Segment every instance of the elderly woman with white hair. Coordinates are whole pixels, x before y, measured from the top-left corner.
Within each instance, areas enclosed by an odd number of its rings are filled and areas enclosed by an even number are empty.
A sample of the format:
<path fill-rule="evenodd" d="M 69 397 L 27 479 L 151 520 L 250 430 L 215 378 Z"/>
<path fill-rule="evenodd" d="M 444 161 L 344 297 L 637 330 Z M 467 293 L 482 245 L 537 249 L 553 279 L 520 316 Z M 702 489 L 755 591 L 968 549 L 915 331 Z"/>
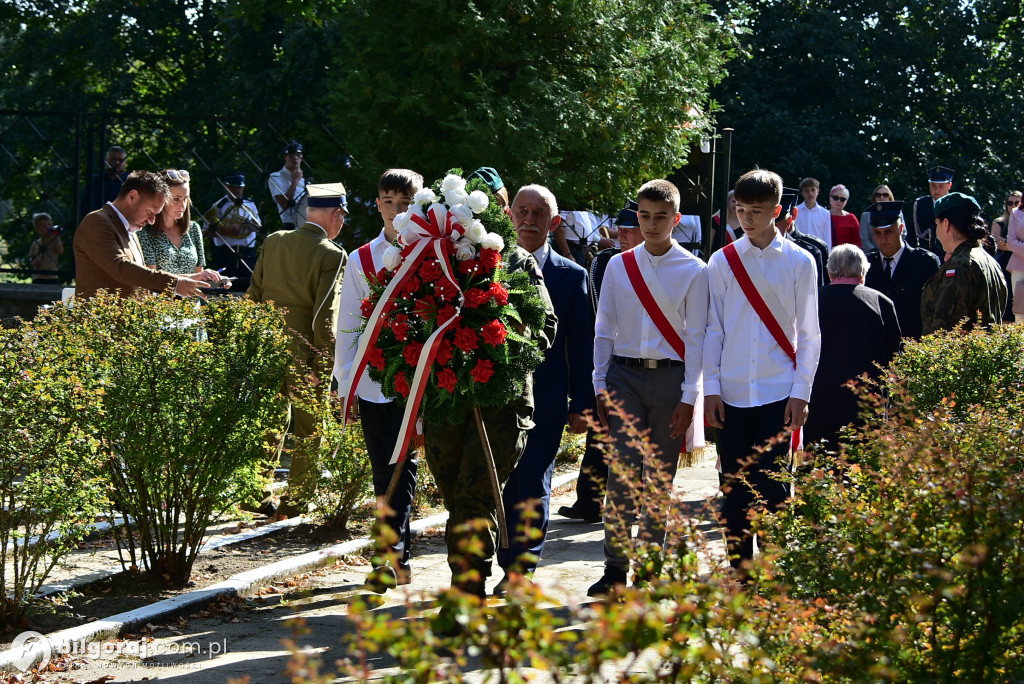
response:
<path fill-rule="evenodd" d="M 827 449 L 837 450 L 840 430 L 844 425 L 860 425 L 857 394 L 844 385 L 866 373 L 875 378 L 901 347 L 901 332 L 893 303 L 888 297 L 863 285 L 869 262 L 860 247 L 850 244 L 840 244 L 832 250 L 826 265 L 832 283 L 820 289 L 818 298 L 821 345 L 820 359 L 812 388 L 808 420 L 804 429 L 804 443 L 824 442 Z"/>

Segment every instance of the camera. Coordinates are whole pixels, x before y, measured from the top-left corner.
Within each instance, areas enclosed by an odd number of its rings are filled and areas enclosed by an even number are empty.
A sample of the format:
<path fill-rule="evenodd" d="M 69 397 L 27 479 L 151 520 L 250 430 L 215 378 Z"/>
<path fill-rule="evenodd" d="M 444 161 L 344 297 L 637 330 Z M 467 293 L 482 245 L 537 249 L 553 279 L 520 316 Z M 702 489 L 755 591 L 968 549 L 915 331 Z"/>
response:
<path fill-rule="evenodd" d="M 58 225 L 53 225 L 48 230 L 48 234 L 53 235 L 59 235 L 63 231 L 62 227 Z"/>

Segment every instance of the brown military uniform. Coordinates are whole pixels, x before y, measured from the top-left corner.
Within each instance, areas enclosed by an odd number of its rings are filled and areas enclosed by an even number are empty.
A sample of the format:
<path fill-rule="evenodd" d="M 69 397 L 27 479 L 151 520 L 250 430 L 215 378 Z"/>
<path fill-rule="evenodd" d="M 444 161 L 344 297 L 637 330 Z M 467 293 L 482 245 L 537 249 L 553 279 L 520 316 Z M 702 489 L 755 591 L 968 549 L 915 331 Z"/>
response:
<path fill-rule="evenodd" d="M 266 237 L 246 295 L 258 302 L 272 301 L 277 306 L 286 310 L 285 319 L 295 358 L 316 372 L 324 382 L 325 387 L 329 386 L 329 373 L 333 366 L 334 332 L 337 323 L 342 277 L 347 256 L 341 248 L 327 237 L 326 232 L 317 224 L 307 223 L 298 229 L 280 231 Z M 314 416 L 294 406 L 294 437 L 299 438 L 311 437 L 315 431 Z M 308 466 L 307 456 L 300 449 L 293 453 L 289 485 L 301 489 Z M 304 379 L 291 376 L 286 382 L 289 391 Z"/>

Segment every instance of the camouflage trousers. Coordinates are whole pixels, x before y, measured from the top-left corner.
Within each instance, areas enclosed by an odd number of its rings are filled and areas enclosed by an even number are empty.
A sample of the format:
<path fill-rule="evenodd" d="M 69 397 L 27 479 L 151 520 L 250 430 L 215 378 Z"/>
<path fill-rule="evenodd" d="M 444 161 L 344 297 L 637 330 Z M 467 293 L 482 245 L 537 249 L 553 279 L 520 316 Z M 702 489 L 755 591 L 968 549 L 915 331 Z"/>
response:
<path fill-rule="evenodd" d="M 424 432 L 426 460 L 449 514 L 445 537 L 453 586 L 480 596 L 484 596 L 484 585 L 489 575 L 497 541 L 496 504 L 475 419 L 471 413 L 460 420 L 444 424 L 424 423 Z M 526 429 L 530 423 L 510 407 L 481 409 L 500 484 L 504 486 L 526 447 Z"/>

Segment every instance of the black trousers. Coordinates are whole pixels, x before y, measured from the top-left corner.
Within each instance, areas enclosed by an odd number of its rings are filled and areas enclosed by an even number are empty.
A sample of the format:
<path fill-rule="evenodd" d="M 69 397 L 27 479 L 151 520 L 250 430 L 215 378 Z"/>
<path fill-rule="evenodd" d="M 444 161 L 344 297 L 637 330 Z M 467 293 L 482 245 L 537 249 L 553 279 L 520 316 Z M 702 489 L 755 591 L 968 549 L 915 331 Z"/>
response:
<path fill-rule="evenodd" d="M 396 402 L 376 403 L 359 399 L 360 417 L 373 474 L 374 495 L 381 497 L 385 495 L 397 465 L 390 465 L 389 461 L 393 452 L 404 413 L 404 406 Z M 407 456 L 403 471 L 390 503 L 393 512 L 377 523 L 384 523 L 397 534 L 397 542 L 389 548 L 378 548 L 378 552 L 393 551 L 401 567 L 407 566 L 411 555 L 411 538 L 410 519 L 415 491 L 418 463 L 415 450 Z M 375 529 L 375 536 L 380 537 Z"/>
<path fill-rule="evenodd" d="M 767 441 L 782 431 L 787 399 L 759 406 L 744 408 L 726 405 L 724 427 L 719 430 L 719 445 L 724 486 L 723 517 L 730 560 L 734 568 L 753 557 L 753 541 L 748 516 L 758 497 L 762 498 L 767 509 L 774 510 L 780 507 L 788 497 L 788 485 L 772 477 L 784 471 L 790 446 L 788 433 L 779 443 L 759 454 L 756 448 L 765 446 Z M 748 459 L 753 459 L 752 464 L 744 471 L 748 484 L 734 478 Z"/>

